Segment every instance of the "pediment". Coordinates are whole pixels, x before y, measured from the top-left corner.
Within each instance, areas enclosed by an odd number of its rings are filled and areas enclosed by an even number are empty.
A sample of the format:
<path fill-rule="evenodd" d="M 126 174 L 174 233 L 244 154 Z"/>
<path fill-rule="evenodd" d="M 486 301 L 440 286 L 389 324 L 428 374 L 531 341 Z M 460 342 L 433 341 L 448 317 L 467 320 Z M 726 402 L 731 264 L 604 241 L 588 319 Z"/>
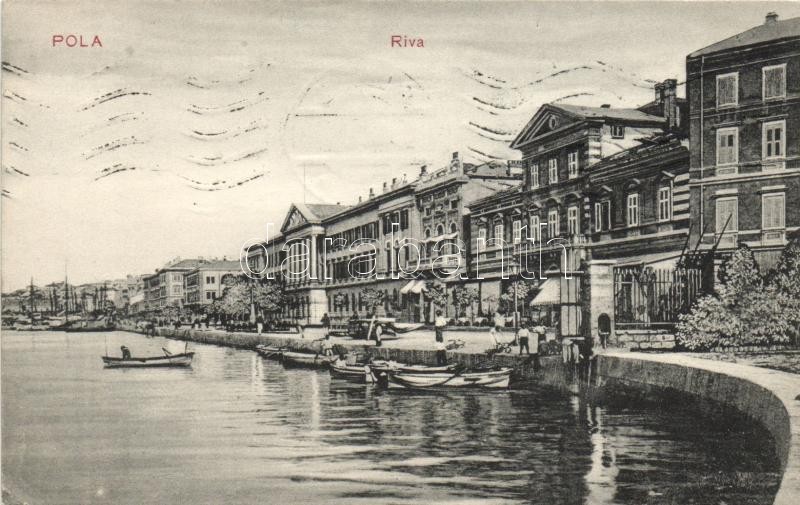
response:
<path fill-rule="evenodd" d="M 511 144 L 511 148 L 517 148 L 522 145 L 531 142 L 552 132 L 560 130 L 572 124 L 579 122 L 580 118 L 558 108 L 548 104 L 541 107 Z"/>
<path fill-rule="evenodd" d="M 308 221 L 304 215 L 293 205 L 290 209 L 285 218 L 283 224 L 281 228 L 282 233 L 295 228 L 299 227 L 308 223 Z"/>

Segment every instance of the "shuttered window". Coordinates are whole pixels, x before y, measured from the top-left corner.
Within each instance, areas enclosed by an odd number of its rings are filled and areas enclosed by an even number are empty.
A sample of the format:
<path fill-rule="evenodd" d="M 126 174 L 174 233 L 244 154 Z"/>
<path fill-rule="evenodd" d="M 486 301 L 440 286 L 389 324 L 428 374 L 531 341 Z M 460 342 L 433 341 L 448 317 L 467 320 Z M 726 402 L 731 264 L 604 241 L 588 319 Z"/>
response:
<path fill-rule="evenodd" d="M 726 128 L 717 130 L 717 165 L 734 164 L 738 162 L 738 129 L 734 128 Z"/>
<path fill-rule="evenodd" d="M 723 106 L 738 105 L 738 73 L 731 73 L 717 76 L 716 85 L 717 83 L 717 107 Z"/>
<path fill-rule="evenodd" d="M 568 161 L 569 177 L 570 179 L 578 177 L 578 152 L 576 151 L 568 154 Z"/>
<path fill-rule="evenodd" d="M 731 232 L 738 231 L 738 197 L 730 197 L 728 198 L 721 198 L 716 201 L 716 233 Z M 728 220 L 730 216 L 730 222 Z M 728 223 L 726 228 L 726 222 Z"/>
<path fill-rule="evenodd" d="M 639 193 L 635 193 L 627 196 L 627 222 L 628 226 L 637 226 L 639 223 Z"/>
<path fill-rule="evenodd" d="M 785 224 L 785 197 L 783 193 L 780 194 L 771 194 L 763 195 L 762 200 L 762 229 L 766 230 L 773 229 L 784 228 Z"/>
<path fill-rule="evenodd" d="M 553 209 L 548 212 L 548 221 L 547 225 L 548 231 L 548 239 L 556 238 L 559 234 L 559 215 L 557 209 Z"/>
<path fill-rule="evenodd" d="M 530 218 L 530 225 L 529 238 L 533 239 L 534 243 L 539 243 L 541 240 L 541 236 L 540 219 L 538 215 L 532 215 Z"/>
<path fill-rule="evenodd" d="M 531 187 L 536 188 L 540 186 L 539 169 L 539 163 L 535 163 L 530 167 Z"/>
<path fill-rule="evenodd" d="M 571 235 L 576 235 L 579 229 L 578 218 L 578 206 L 572 206 L 568 208 L 567 216 L 568 218 L 568 233 Z"/>
<path fill-rule="evenodd" d="M 556 158 L 551 158 L 549 161 L 549 174 L 548 172 L 549 180 L 549 184 L 553 184 L 558 182 L 558 164 Z"/>
<path fill-rule="evenodd" d="M 512 222 L 513 242 L 515 244 L 519 244 L 522 240 L 522 229 L 521 231 L 522 223 L 520 220 L 515 220 Z"/>
<path fill-rule="evenodd" d="M 672 215 L 672 207 L 671 188 L 668 186 L 659 188 L 658 193 L 658 217 L 659 221 L 666 221 L 671 219 Z"/>
<path fill-rule="evenodd" d="M 781 65 L 771 66 L 762 68 L 763 90 L 763 99 L 768 99 L 781 98 L 785 97 L 786 91 L 786 64 Z"/>

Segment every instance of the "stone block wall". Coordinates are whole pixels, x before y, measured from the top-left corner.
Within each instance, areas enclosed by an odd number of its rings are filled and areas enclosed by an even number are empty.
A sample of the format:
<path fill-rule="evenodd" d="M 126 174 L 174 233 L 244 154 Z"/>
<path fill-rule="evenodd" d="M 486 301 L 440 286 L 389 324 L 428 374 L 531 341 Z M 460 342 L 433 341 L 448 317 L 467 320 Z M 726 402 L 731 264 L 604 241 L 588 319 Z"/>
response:
<path fill-rule="evenodd" d="M 671 350 L 675 348 L 676 342 L 675 336 L 671 333 L 664 330 L 643 330 L 618 330 L 614 332 L 611 344 L 624 349 L 635 350 Z"/>

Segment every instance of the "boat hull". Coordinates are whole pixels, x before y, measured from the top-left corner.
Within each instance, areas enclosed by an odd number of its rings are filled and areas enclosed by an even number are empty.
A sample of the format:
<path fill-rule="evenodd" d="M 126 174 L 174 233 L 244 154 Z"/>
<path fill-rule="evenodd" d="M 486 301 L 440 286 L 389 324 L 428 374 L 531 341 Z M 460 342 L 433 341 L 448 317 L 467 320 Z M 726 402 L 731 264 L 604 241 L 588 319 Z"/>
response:
<path fill-rule="evenodd" d="M 347 365 L 344 361 L 338 360 L 331 363 L 329 368 L 332 376 L 339 377 L 350 380 L 360 382 L 367 382 L 367 375 L 370 374 L 370 370 L 365 364 L 355 365 Z"/>
<path fill-rule="evenodd" d="M 126 359 L 106 356 L 101 357 L 106 368 L 134 368 L 157 367 L 186 367 L 191 366 L 194 354 L 192 351 L 188 353 L 178 354 L 168 356 L 164 356 L 144 358 L 130 358 Z"/>
<path fill-rule="evenodd" d="M 327 356 L 315 353 L 307 353 L 291 351 L 282 351 L 281 356 L 282 362 L 286 365 L 292 366 L 317 367 L 323 368 L 329 366 L 330 363 L 337 359 L 335 356 Z"/>
<path fill-rule="evenodd" d="M 417 389 L 425 390 L 438 389 L 450 390 L 457 389 L 508 389 L 512 368 L 505 368 L 501 369 L 483 372 L 447 373 L 430 373 L 388 372 L 388 386 L 394 388 Z"/>
<path fill-rule="evenodd" d="M 81 333 L 90 332 L 107 332 L 116 330 L 114 326 L 106 326 L 102 327 L 71 327 L 63 328 L 62 331 L 69 332 Z"/>

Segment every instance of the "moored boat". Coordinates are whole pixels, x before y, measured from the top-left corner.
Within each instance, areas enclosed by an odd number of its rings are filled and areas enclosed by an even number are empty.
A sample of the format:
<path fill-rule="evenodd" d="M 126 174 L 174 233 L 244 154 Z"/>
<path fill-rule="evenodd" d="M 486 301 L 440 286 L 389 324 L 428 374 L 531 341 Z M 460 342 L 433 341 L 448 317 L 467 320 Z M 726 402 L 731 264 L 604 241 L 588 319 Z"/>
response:
<path fill-rule="evenodd" d="M 130 368 L 153 367 L 186 367 L 191 366 L 195 352 L 186 352 L 179 354 L 170 354 L 162 356 L 136 358 L 138 357 L 123 358 L 104 356 L 101 357 L 106 368 Z"/>
<path fill-rule="evenodd" d="M 272 359 L 281 360 L 282 358 L 282 352 L 286 349 L 283 347 L 263 345 L 256 346 L 256 352 L 263 357 Z"/>
<path fill-rule="evenodd" d="M 458 370 L 451 372 L 435 373 L 389 372 L 387 377 L 389 387 L 426 390 L 448 389 L 506 389 L 509 385 L 512 368 L 501 368 L 496 370 L 480 371 L 464 371 Z"/>
<path fill-rule="evenodd" d="M 286 365 L 317 367 L 326 367 L 332 362 L 338 359 L 337 356 L 331 355 L 325 355 L 314 352 L 304 352 L 284 350 L 281 353 L 282 362 Z"/>
<path fill-rule="evenodd" d="M 346 360 L 338 359 L 330 363 L 330 367 L 329 369 L 332 375 L 360 382 L 366 382 L 370 374 L 370 370 L 369 366 L 363 363 L 347 364 Z"/>

